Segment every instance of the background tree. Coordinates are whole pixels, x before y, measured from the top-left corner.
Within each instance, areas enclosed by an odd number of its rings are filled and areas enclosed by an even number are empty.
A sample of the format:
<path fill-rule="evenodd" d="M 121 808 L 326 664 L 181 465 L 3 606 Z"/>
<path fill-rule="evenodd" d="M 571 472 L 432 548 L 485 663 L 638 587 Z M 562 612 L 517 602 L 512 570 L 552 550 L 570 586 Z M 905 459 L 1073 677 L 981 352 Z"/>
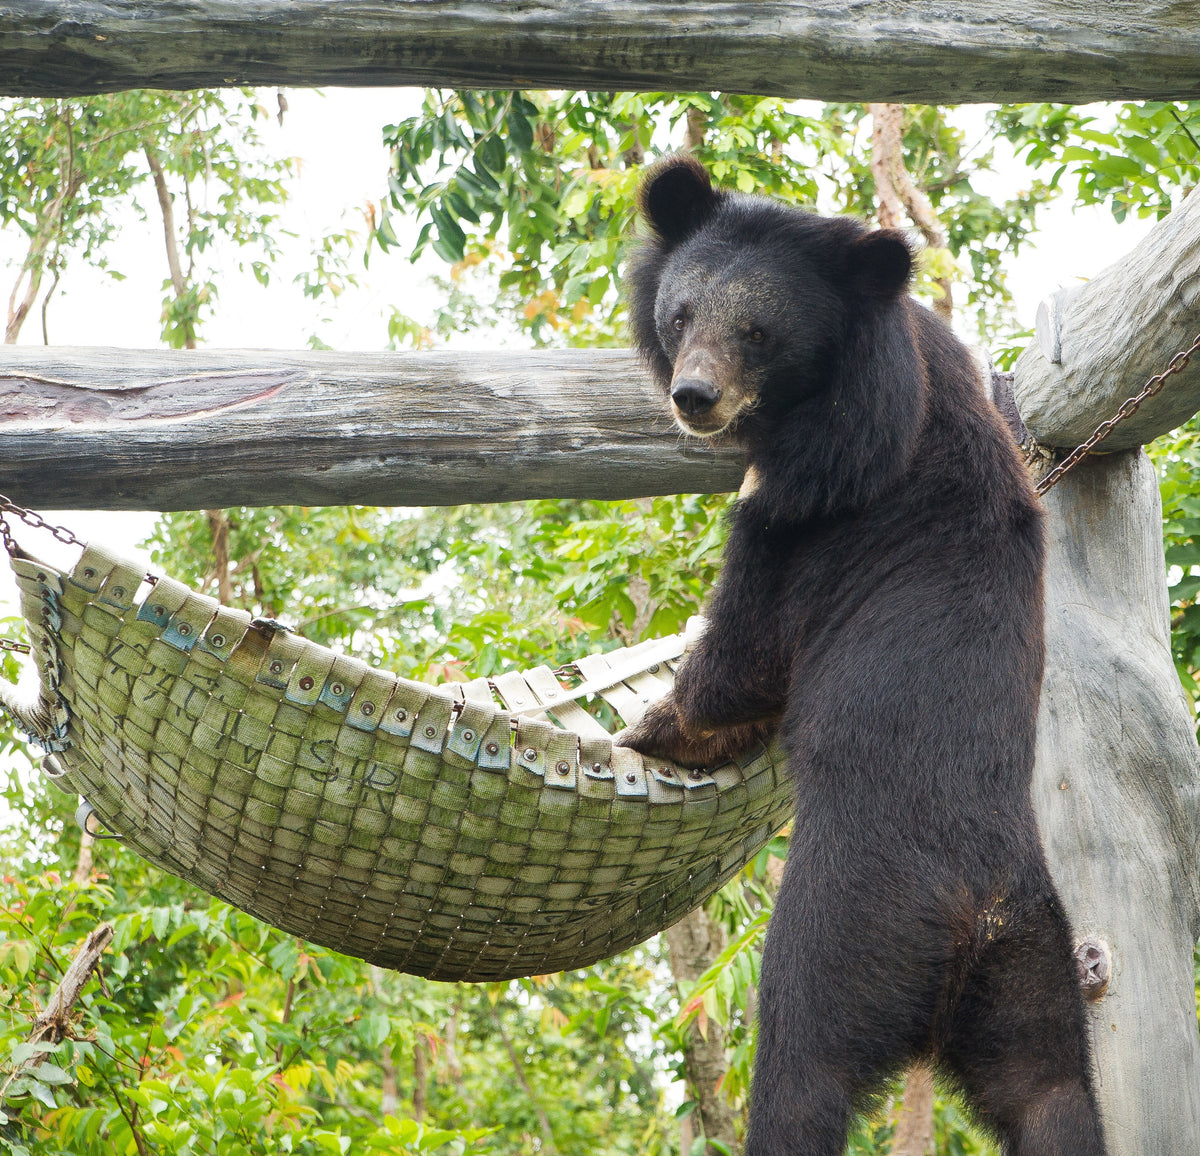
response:
<path fill-rule="evenodd" d="M 34 778 L 12 777 L 5 796 L 19 817 L 0 850 L 9 872 L 0 885 L 0 1055 L 7 1058 L 0 1153 L 456 1151 L 666 1153 L 736 1152 L 752 1061 L 759 948 L 786 839 L 773 844 L 664 947 L 661 939 L 585 971 L 485 987 L 444 985 L 379 971 L 274 931 L 105 844 L 77 881 L 79 842 L 67 802 Z M 466 326 L 495 325 L 541 344 L 612 344 L 624 341 L 619 288 L 640 167 L 669 147 L 694 147 L 723 184 L 877 219 L 880 173 L 888 175 L 908 221 L 925 210 L 905 206 L 904 175 L 925 197 L 947 244 L 923 266 L 918 289 L 997 350 L 1014 344 L 1005 264 L 1034 231 L 1037 208 L 1055 195 L 1110 203 L 1116 213 L 1159 212 L 1194 181 L 1196 105 L 1121 106 L 1109 119 L 1047 105 L 998 109 L 992 124 L 1032 164 L 1027 185 L 1000 204 L 980 191 L 993 142 L 968 143 L 948 110 L 888 108 L 889 155 L 873 147 L 874 123 L 863 105 L 791 108 L 783 101 L 715 94 L 432 93 L 417 116 L 384 131 L 395 148 L 386 212 L 378 214 L 373 240 L 381 249 L 436 253 L 447 265 L 440 303 L 427 319 L 392 317 L 393 343 L 433 343 Z M 725 496 L 614 502 L 542 502 L 420 511 L 272 508 L 167 515 L 154 535 L 156 565 L 227 600 L 296 624 L 307 636 L 416 678 L 468 677 L 547 662 L 678 629 L 712 586 L 720 557 Z M 173 193 L 176 251 L 185 293 L 168 281 L 164 340 L 186 345 L 213 299 L 185 299 L 214 278 L 204 263 L 226 223 L 198 191 L 223 147 L 213 105 L 207 114 L 175 110 L 154 154 Z M 1178 660 L 1191 673 L 1197 657 L 1193 602 L 1200 578 L 1190 432 L 1162 448 L 1167 529 L 1177 566 Z M 71 1039 L 40 1052 L 27 1046 L 30 1020 L 83 934 L 104 917 L 117 927 L 104 985 L 87 989 Z M 247 205 L 214 169 L 216 210 L 254 216 L 242 234 L 267 259 L 279 168 Z M 937 1099 L 934 1118 L 937 1152 L 992 1153 L 966 1126 L 952 1101 Z M 856 1129 L 852 1151 L 883 1154 L 892 1143 L 895 1113 L 886 1106 Z M 128 154 L 162 208 L 143 145 Z M 898 132 L 906 174 L 894 167 Z"/>
<path fill-rule="evenodd" d="M 73 100 L 0 101 L 0 224 L 14 224 L 28 235 L 28 247 L 10 295 L 5 342 L 15 343 L 48 273 L 52 279 L 42 301 L 43 334 L 48 342 L 45 312 L 71 257 L 108 269 L 115 217 L 128 202 L 144 215 L 136 194 L 149 182 L 164 231 L 169 279 L 163 317 L 163 340 L 176 347 L 194 347 L 197 328 L 216 290 L 206 258 L 217 241 L 258 248 L 260 255 L 249 262 L 254 275 L 265 286 L 276 247 L 272 213 L 263 207 L 281 203 L 290 161 L 266 157 L 254 124 L 267 114 L 249 92 L 202 91 L 184 93 L 137 91 Z M 176 197 L 184 208 L 177 221 Z"/>

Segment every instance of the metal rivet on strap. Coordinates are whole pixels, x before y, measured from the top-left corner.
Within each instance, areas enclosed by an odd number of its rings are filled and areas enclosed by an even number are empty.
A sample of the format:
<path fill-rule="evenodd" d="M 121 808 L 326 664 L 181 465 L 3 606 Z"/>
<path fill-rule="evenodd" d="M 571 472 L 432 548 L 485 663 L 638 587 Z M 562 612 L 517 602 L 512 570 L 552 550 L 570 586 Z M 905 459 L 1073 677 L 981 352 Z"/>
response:
<path fill-rule="evenodd" d="M 626 781 L 632 784 L 636 782 L 637 776 L 635 772 L 630 771 L 625 774 Z"/>
<path fill-rule="evenodd" d="M 311 689 L 314 685 L 314 679 L 310 676 L 305 676 L 300 679 L 299 684 L 300 688 L 306 691 Z"/>
<path fill-rule="evenodd" d="M 561 761 L 556 764 L 556 770 L 558 774 L 564 776 L 568 774 L 570 770 L 569 764 L 565 761 Z"/>
<path fill-rule="evenodd" d="M 474 736 L 472 731 L 467 730 L 462 733 L 462 740 L 468 743 L 472 741 Z"/>
<path fill-rule="evenodd" d="M 394 718 L 399 721 L 405 721 L 407 717 L 407 713 L 405 709 L 401 708 L 396 710 L 394 713 Z"/>
<path fill-rule="evenodd" d="M 84 577 L 90 580 L 96 577 L 96 569 L 88 567 L 83 570 Z"/>
<path fill-rule="evenodd" d="M 497 743 L 493 742 L 486 743 L 485 749 L 488 754 L 493 756 L 498 753 L 499 747 Z"/>
<path fill-rule="evenodd" d="M 192 629 L 191 625 L 185 622 L 178 624 L 178 633 L 182 636 L 186 636 L 190 634 Z"/>
<path fill-rule="evenodd" d="M 437 732 L 437 728 L 433 725 L 427 725 L 424 729 L 425 736 L 432 738 Z"/>
<path fill-rule="evenodd" d="M 524 759 L 531 762 L 536 761 L 537 755 L 537 751 L 531 747 L 525 750 L 523 756 Z"/>
<path fill-rule="evenodd" d="M 703 777 L 703 771 L 699 769 L 693 769 L 689 771 L 689 778 L 693 780 L 698 780 Z"/>
<path fill-rule="evenodd" d="M 330 688 L 332 695 L 339 696 L 344 693 L 344 687 L 342 683 L 338 682 L 334 682 Z"/>
<path fill-rule="evenodd" d="M 224 635 L 218 633 L 213 635 L 211 639 L 211 644 L 216 647 L 224 647 L 226 640 Z"/>
<path fill-rule="evenodd" d="M 361 704 L 360 710 L 363 715 L 370 716 L 375 712 L 375 704 L 369 701 Z"/>
<path fill-rule="evenodd" d="M 118 585 L 113 588 L 112 595 L 117 598 L 123 598 L 125 595 L 125 587 Z"/>
<path fill-rule="evenodd" d="M 596 762 L 592 764 L 592 768 L 593 772 L 599 773 L 603 770 L 603 766 L 600 762 Z"/>

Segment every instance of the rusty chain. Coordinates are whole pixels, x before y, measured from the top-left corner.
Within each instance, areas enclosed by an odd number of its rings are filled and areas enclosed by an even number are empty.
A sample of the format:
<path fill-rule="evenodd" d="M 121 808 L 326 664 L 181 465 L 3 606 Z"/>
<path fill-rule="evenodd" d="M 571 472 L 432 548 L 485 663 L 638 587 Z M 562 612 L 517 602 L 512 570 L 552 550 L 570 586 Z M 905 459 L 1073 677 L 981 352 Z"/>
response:
<path fill-rule="evenodd" d="M 1125 400 L 1112 417 L 1101 423 L 1087 440 L 1073 450 L 1042 479 L 1034 489 L 1040 498 L 1114 430 L 1118 424 L 1134 414 L 1141 404 L 1161 390 L 1167 378 L 1182 371 L 1196 353 L 1200 352 L 1200 333 L 1188 349 L 1176 353 L 1163 371 L 1149 379 L 1138 394 Z"/>

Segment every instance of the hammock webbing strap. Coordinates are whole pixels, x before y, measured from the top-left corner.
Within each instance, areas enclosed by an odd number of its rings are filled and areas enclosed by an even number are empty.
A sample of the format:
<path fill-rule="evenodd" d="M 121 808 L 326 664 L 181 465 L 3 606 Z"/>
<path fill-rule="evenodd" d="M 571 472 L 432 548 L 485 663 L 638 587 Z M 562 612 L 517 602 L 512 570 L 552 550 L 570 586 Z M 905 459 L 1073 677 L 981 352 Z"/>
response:
<path fill-rule="evenodd" d="M 766 750 L 709 772 L 690 772 L 618 747 L 575 699 L 601 693 L 629 722 L 670 685 L 685 640 L 679 636 L 579 661 L 580 684 L 566 688 L 547 667 L 494 680 L 502 705 L 487 684 L 430 686 L 401 679 L 220 604 L 166 577 L 145 588 L 142 569 L 90 545 L 69 575 L 22 556 L 13 559 L 42 686 L 38 702 L 21 719 L 55 755 L 59 783 L 83 795 L 104 825 L 150 861 L 290 933 L 385 966 L 442 979 L 491 980 L 583 966 L 651 936 L 697 906 L 752 858 L 789 816 L 792 798 L 778 751 Z"/>

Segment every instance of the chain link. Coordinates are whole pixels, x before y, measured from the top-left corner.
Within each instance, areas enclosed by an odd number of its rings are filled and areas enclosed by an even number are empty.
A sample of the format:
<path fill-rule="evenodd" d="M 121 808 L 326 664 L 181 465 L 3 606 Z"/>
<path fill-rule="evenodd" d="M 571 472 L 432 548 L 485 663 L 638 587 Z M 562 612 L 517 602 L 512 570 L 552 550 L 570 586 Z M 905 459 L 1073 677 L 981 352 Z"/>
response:
<path fill-rule="evenodd" d="M 1118 424 L 1134 414 L 1142 403 L 1159 392 L 1169 377 L 1182 371 L 1189 363 L 1193 355 L 1200 352 L 1200 333 L 1188 348 L 1176 354 L 1162 372 L 1150 378 L 1137 395 L 1126 400 L 1112 417 L 1101 423 L 1087 440 L 1073 450 L 1042 479 L 1034 489 L 1040 498 L 1114 430 Z"/>
<path fill-rule="evenodd" d="M 0 536 L 8 553 L 12 555 L 20 552 L 17 544 L 11 533 L 5 514 L 12 514 L 32 528 L 46 530 L 57 540 L 66 545 L 74 545 L 82 548 L 86 545 L 66 528 L 49 523 L 36 513 L 17 505 L 0 493 Z"/>
<path fill-rule="evenodd" d="M 31 648 L 29 644 L 24 643 L 8 639 L 0 639 L 0 650 L 10 651 L 27 654 L 31 653 Z"/>

